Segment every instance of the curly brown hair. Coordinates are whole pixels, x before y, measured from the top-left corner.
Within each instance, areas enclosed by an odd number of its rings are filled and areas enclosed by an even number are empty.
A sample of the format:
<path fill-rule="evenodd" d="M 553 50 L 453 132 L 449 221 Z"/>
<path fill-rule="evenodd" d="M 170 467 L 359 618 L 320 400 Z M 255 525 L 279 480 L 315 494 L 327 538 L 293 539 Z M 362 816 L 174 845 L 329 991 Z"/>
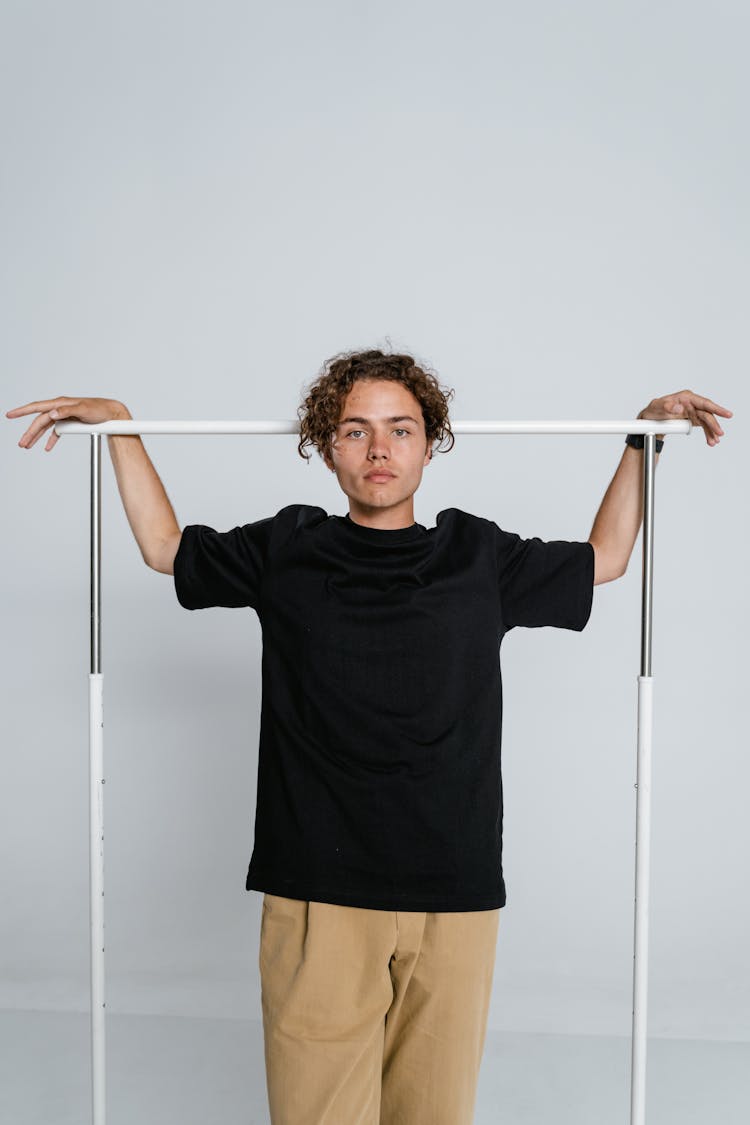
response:
<path fill-rule="evenodd" d="M 304 451 L 307 444 L 315 447 L 322 458 L 331 453 L 331 444 L 346 396 L 357 380 L 370 379 L 390 380 L 402 383 L 420 403 L 428 443 L 439 443 L 430 452 L 449 452 L 455 442 L 448 414 L 448 403 L 455 393 L 454 389 L 441 387 L 435 374 L 424 364 L 418 365 L 412 355 L 389 353 L 374 349 L 365 351 L 343 352 L 327 360 L 312 383 L 303 387 L 304 399 L 297 412 L 300 423 L 299 455 L 310 462 L 310 455 Z M 446 438 L 450 441 L 445 450 L 438 448 Z"/>

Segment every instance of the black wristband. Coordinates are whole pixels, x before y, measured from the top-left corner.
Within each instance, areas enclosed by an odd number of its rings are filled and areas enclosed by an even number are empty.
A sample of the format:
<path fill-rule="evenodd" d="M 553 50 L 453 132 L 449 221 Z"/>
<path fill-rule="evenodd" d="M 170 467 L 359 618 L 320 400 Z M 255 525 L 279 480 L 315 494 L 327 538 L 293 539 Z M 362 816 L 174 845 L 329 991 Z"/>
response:
<path fill-rule="evenodd" d="M 625 443 L 636 449 L 643 449 L 645 444 L 644 439 L 644 434 L 628 434 L 625 439 Z M 664 444 L 664 439 L 657 438 L 655 449 L 656 453 L 660 453 Z"/>

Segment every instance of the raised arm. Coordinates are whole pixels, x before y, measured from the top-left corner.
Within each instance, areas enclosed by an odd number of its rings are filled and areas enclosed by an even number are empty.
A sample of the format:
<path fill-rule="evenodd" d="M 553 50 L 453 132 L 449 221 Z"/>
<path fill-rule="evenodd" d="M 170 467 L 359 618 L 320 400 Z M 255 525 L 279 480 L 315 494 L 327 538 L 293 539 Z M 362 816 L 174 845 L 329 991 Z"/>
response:
<path fill-rule="evenodd" d="M 625 575 L 643 519 L 643 451 L 626 445 L 615 474 L 609 485 L 596 516 L 589 539 L 595 550 L 595 581 L 607 581 Z M 734 416 L 732 411 L 688 389 L 654 399 L 636 417 L 657 420 L 688 419 L 693 426 L 702 426 L 708 446 L 717 446 L 724 432 L 715 414 L 728 418 Z M 659 462 L 659 454 L 655 454 L 655 464 Z M 656 434 L 657 438 L 664 438 L 665 434 Z"/>
<path fill-rule="evenodd" d="M 181 533 L 174 511 L 161 481 L 143 445 L 140 435 L 106 435 L 119 491 L 128 520 L 145 562 L 159 572 L 172 574 L 173 562 L 180 541 Z M 73 398 L 62 396 L 52 399 L 33 402 L 6 412 L 8 418 L 39 412 L 18 443 L 22 448 L 31 448 L 43 433 L 60 420 L 76 420 L 87 424 L 114 419 L 133 418 L 128 409 L 122 402 L 101 398 Z M 52 431 L 44 449 L 51 450 L 60 438 Z"/>

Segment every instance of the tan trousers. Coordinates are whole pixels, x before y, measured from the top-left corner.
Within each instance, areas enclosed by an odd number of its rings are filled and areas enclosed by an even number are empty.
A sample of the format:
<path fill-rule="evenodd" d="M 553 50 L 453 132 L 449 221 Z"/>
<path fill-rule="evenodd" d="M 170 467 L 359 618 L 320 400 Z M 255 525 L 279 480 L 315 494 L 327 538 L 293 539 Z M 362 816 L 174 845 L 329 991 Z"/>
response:
<path fill-rule="evenodd" d="M 287 898 L 264 893 L 259 958 L 268 1098 L 272 1125 L 472 1125 L 494 968 L 500 909 L 468 912 L 401 912 L 360 908 Z"/>

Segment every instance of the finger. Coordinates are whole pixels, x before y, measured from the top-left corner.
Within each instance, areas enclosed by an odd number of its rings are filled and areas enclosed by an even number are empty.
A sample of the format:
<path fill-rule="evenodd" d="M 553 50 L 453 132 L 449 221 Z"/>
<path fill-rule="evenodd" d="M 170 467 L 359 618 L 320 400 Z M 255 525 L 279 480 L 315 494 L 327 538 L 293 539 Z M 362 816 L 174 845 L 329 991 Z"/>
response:
<path fill-rule="evenodd" d="M 709 411 L 705 411 L 705 416 L 711 427 L 713 432 L 717 439 L 724 434 L 724 431 L 714 414 Z"/>
<path fill-rule="evenodd" d="M 35 428 L 34 436 L 29 438 L 25 443 L 26 448 L 31 448 L 47 429 L 55 425 L 55 419 L 50 419 L 48 414 L 39 415 L 39 417 L 34 424 Z M 39 426 L 40 419 L 46 419 L 43 424 Z"/>
<path fill-rule="evenodd" d="M 43 400 L 26 404 L 26 405 L 15 408 L 5 413 L 7 417 L 43 411 L 54 408 L 56 405 L 60 405 L 67 401 L 72 401 L 64 396 L 59 396 L 50 400 Z"/>
<path fill-rule="evenodd" d="M 680 413 L 690 421 L 691 425 L 696 426 L 700 425 L 705 431 L 707 440 L 709 440 L 713 426 L 713 417 L 707 412 L 698 409 L 694 400 L 699 396 L 692 396 L 692 392 L 682 392 L 685 397 L 685 401 L 675 401 L 670 408 L 672 413 Z M 712 440 L 709 444 L 713 444 Z"/>
<path fill-rule="evenodd" d="M 701 410 L 696 412 L 697 423 L 701 425 L 705 432 L 707 443 L 710 445 L 718 444 L 719 440 L 718 434 L 714 434 L 714 428 L 718 429 L 718 425 L 715 421 L 712 414 L 707 411 Z"/>
<path fill-rule="evenodd" d="M 59 441 L 59 435 L 55 433 L 53 428 L 48 440 L 47 444 L 45 446 L 45 451 L 50 451 L 54 446 L 57 441 Z"/>
<path fill-rule="evenodd" d="M 698 417 L 697 412 L 687 400 L 679 403 L 672 407 L 672 411 L 678 410 L 682 417 L 687 419 L 693 427 L 698 426 L 703 427 L 703 423 Z"/>
<path fill-rule="evenodd" d="M 43 413 L 38 416 L 23 435 L 18 444 L 30 449 L 47 429 L 55 424 L 56 419 L 51 419 L 48 413 Z"/>
<path fill-rule="evenodd" d="M 697 409 L 695 412 L 701 426 L 717 438 L 724 432 L 712 413 L 706 410 Z"/>
<path fill-rule="evenodd" d="M 709 399 L 698 395 L 693 392 L 684 392 L 690 395 L 693 405 L 697 408 L 711 411 L 722 414 L 727 417 L 733 416 L 733 412 L 727 408 L 723 407 Z"/>
<path fill-rule="evenodd" d="M 49 412 L 42 413 L 34 420 L 19 441 L 19 445 L 29 448 L 34 442 L 42 430 L 48 428 L 49 425 L 65 417 L 73 411 L 78 404 L 80 400 L 67 399 L 67 405 L 51 408 L 59 412 L 58 417 L 51 419 Z"/>
<path fill-rule="evenodd" d="M 38 430 L 40 422 L 43 424 L 43 420 L 49 416 L 45 414 L 41 414 L 33 421 L 22 435 L 18 442 L 19 446 L 29 447 L 33 444 L 33 440 Z"/>

